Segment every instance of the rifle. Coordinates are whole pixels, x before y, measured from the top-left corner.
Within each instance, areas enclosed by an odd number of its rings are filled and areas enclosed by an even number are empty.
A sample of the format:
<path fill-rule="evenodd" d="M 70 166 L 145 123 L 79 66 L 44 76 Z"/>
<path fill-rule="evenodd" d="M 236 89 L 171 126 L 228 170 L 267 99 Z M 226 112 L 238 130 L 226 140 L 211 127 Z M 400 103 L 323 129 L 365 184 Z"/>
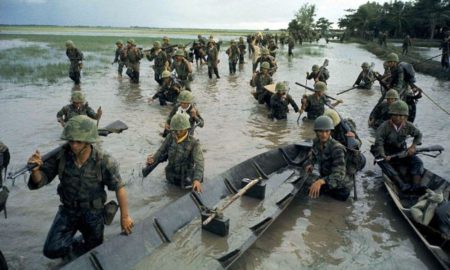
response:
<path fill-rule="evenodd" d="M 161 163 L 167 161 L 168 157 L 168 153 L 164 155 L 160 155 L 158 159 L 154 161 L 151 165 L 148 165 L 142 169 L 142 174 L 144 179 L 148 174 L 149 174 Z"/>
<path fill-rule="evenodd" d="M 431 145 L 433 146 L 416 148 L 416 154 L 428 152 L 440 152 L 434 155 L 428 154 L 423 154 L 432 157 L 436 157 L 440 155 L 444 149 L 441 145 Z M 405 150 L 401 152 L 390 156 L 392 158 L 397 158 L 399 159 L 404 158 L 408 156 L 408 152 L 409 151 Z M 379 159 L 375 159 L 375 164 L 384 160 L 384 158 L 377 158 Z"/>
<path fill-rule="evenodd" d="M 107 136 L 112 133 L 120 133 L 125 130 L 128 129 L 128 126 L 120 120 L 116 120 L 116 121 L 104 127 L 105 128 L 98 129 L 98 135 L 101 136 Z M 33 169 L 39 165 L 32 163 L 28 163 L 28 164 L 24 166 L 20 169 L 12 173 L 11 172 L 9 173 L 7 178 L 10 179 L 14 179 L 23 174 Z M 62 144 L 56 148 L 42 156 L 42 161 L 44 162 L 49 159 L 55 156 L 60 152 L 62 148 L 69 144 L 68 143 L 67 141 L 66 143 Z"/>
<path fill-rule="evenodd" d="M 315 78 L 313 79 L 315 80 L 317 79 L 318 81 L 322 73 L 326 66 L 328 66 L 329 61 L 327 60 L 329 59 L 325 59 L 322 65 L 319 69 L 319 71 Z"/>
<path fill-rule="evenodd" d="M 294 83 L 302 87 L 303 87 L 308 90 L 315 92 L 313 88 L 307 86 L 297 82 Z M 325 94 L 326 97 L 332 100 L 338 101 L 337 100 L 337 99 L 332 97 Z"/>

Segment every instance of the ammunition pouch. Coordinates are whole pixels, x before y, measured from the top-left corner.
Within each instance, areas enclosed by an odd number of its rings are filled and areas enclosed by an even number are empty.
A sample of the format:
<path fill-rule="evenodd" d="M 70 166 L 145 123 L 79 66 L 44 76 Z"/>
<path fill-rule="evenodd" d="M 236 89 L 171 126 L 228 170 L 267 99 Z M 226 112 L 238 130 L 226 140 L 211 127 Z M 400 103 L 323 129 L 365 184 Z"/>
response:
<path fill-rule="evenodd" d="M 104 207 L 103 199 L 100 197 L 91 201 L 67 201 L 61 200 L 64 206 L 73 209 L 103 209 Z"/>

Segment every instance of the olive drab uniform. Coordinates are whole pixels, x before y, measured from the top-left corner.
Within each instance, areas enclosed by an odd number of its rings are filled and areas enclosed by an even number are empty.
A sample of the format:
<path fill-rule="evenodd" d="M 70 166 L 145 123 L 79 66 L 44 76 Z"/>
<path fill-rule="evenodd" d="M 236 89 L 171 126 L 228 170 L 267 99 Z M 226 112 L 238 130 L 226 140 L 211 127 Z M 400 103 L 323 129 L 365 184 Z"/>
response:
<path fill-rule="evenodd" d="M 271 96 L 270 103 L 271 113 L 269 114 L 269 118 L 281 119 L 285 119 L 287 118 L 287 114 L 289 111 L 288 106 L 289 104 L 293 107 L 295 112 L 299 112 L 299 108 L 291 96 L 291 95 L 287 94 L 284 96 L 276 93 Z"/>
<path fill-rule="evenodd" d="M 324 96 L 320 96 L 318 99 L 316 95 L 312 94 L 305 97 L 304 98 L 305 102 L 306 100 L 306 105 L 305 110 L 307 113 L 307 118 L 310 120 L 315 120 L 315 119 L 323 114 L 325 110 L 325 105 L 329 103 L 329 100 Z"/>
<path fill-rule="evenodd" d="M 326 193 L 336 199 L 344 201 L 347 199 L 350 193 L 352 183 L 351 179 L 347 176 L 346 167 L 345 147 L 335 139 L 331 138 L 326 142 L 323 149 L 318 138 L 314 138 L 312 149 L 309 154 L 309 158 L 306 165 L 311 165 L 318 164 L 319 168 L 320 177 L 327 183 L 321 187 L 321 194 Z"/>
<path fill-rule="evenodd" d="M 266 74 L 266 75 L 261 72 L 257 72 L 256 77 L 249 82 L 252 87 L 256 87 L 256 91 L 254 94 L 255 99 L 258 100 L 259 104 L 264 104 L 265 102 L 268 106 L 270 103 L 271 94 L 267 91 L 263 87 L 270 84 L 273 84 L 273 80 L 269 73 Z"/>
<path fill-rule="evenodd" d="M 244 64 L 244 58 L 246 50 L 246 46 L 243 39 L 240 39 L 238 43 L 239 53 L 239 64 Z"/>
<path fill-rule="evenodd" d="M 366 71 L 361 71 L 359 75 L 354 84 L 355 86 L 356 84 L 358 88 L 367 89 L 371 89 L 374 81 L 375 79 L 375 77 L 372 71 L 370 70 Z"/>
<path fill-rule="evenodd" d="M 163 106 L 167 104 L 167 100 L 169 102 L 176 103 L 177 99 L 178 96 L 181 90 L 181 86 L 177 81 L 176 79 L 172 78 L 167 82 L 165 81 L 164 80 L 160 90 L 151 98 L 154 99 L 158 98 L 161 106 Z"/>
<path fill-rule="evenodd" d="M 277 65 L 276 61 L 274 57 L 270 55 L 262 55 L 256 59 L 253 65 L 253 71 L 254 73 L 257 69 L 258 68 L 258 64 L 260 65 L 264 62 L 268 62 L 270 65 L 269 74 L 272 75 L 277 71 Z"/>
<path fill-rule="evenodd" d="M 127 69 L 126 73 L 130 78 L 132 83 L 139 83 L 140 71 L 140 61 L 143 57 L 143 55 L 142 51 L 137 48 L 136 46 L 132 46 L 131 48 L 127 48 L 126 50 L 127 60 Z"/>
<path fill-rule="evenodd" d="M 179 143 L 177 143 L 177 139 L 173 136 L 167 136 L 165 140 L 154 156 L 154 160 L 160 160 L 162 156 L 167 156 L 168 164 L 165 169 L 166 179 L 171 183 L 176 185 L 185 186 L 191 185 L 192 181 L 195 180 L 203 181 L 204 165 L 204 160 L 200 142 L 189 134 L 186 139 Z"/>
<path fill-rule="evenodd" d="M 218 50 L 216 46 L 214 44 L 213 46 L 208 48 L 207 52 L 207 56 L 208 74 L 209 78 L 212 78 L 212 73 L 213 71 L 217 78 L 220 78 L 218 70 L 218 60 L 219 62 L 218 55 Z"/>
<path fill-rule="evenodd" d="M 31 190 L 38 189 L 45 185 L 49 184 L 58 175 L 60 182 L 57 189 L 61 204 L 48 234 L 44 247 L 44 255 L 49 258 L 61 258 L 73 253 L 78 256 L 99 245 L 103 242 L 104 220 L 104 206 L 107 196 L 105 190 L 105 186 L 112 191 L 116 191 L 124 186 L 119 173 L 119 166 L 112 157 L 93 146 L 91 154 L 87 161 L 79 168 L 75 162 L 75 156 L 68 145 L 63 147 L 60 153 L 45 161 L 41 168 L 43 180 L 38 184 L 29 179 L 28 186 Z M 78 230 L 82 235 L 82 240 L 73 237 Z"/>
<path fill-rule="evenodd" d="M 293 52 L 292 52 L 294 48 L 295 44 L 295 42 L 293 38 L 291 37 L 289 37 L 288 40 L 288 56 L 292 56 L 293 54 Z M 283 40 L 282 45 L 284 45 L 284 41 Z"/>
<path fill-rule="evenodd" d="M 330 77 L 329 72 L 325 67 L 322 67 L 323 71 L 320 74 L 318 81 L 321 81 L 325 83 L 325 84 L 328 82 L 326 82 L 329 78 Z M 317 76 L 320 71 L 320 70 L 316 72 L 315 71 L 311 72 L 307 77 L 308 80 L 312 80 L 311 79 L 315 80 Z"/>
<path fill-rule="evenodd" d="M 118 63 L 118 73 L 121 77 L 122 76 L 123 68 L 127 63 L 127 59 L 126 48 L 122 48 L 117 48 L 115 52 L 115 57 L 113 63 Z"/>
<path fill-rule="evenodd" d="M 200 114 L 200 113 L 196 107 L 195 104 L 192 104 L 185 110 L 182 109 L 181 105 L 177 104 L 172 110 L 169 115 L 166 121 L 166 124 L 170 125 L 170 122 L 173 116 L 177 113 L 186 113 L 190 116 L 189 119 L 191 125 L 191 129 L 193 129 L 196 124 L 200 127 L 204 127 L 204 120 Z M 196 117 L 192 117 L 192 109 L 195 108 L 196 112 Z"/>
<path fill-rule="evenodd" d="M 66 49 L 66 54 L 70 61 L 69 73 L 69 77 L 73 80 L 76 85 L 80 84 L 81 74 L 82 64 L 83 58 L 83 54 L 79 49 L 74 47 L 71 47 Z"/>
<path fill-rule="evenodd" d="M 146 55 L 146 57 L 149 61 L 153 61 L 154 59 L 154 64 L 152 67 L 154 71 L 154 80 L 160 85 L 162 85 L 162 78 L 161 76 L 166 67 L 166 65 L 169 61 L 169 59 L 168 55 L 165 51 L 161 50 L 157 53 L 152 52 L 150 55 Z"/>
<path fill-rule="evenodd" d="M 95 111 L 87 104 L 89 103 L 84 103 L 86 104 L 81 105 L 79 110 L 73 104 L 69 104 L 63 107 L 57 114 L 57 121 L 62 120 L 66 122 L 71 118 L 78 115 L 86 115 L 91 118 L 95 120 L 97 120 L 97 115 Z"/>
<path fill-rule="evenodd" d="M 236 66 L 238 62 L 240 56 L 240 52 L 239 48 L 235 45 L 231 45 L 226 51 L 227 56 L 228 54 L 229 69 L 229 73 L 231 74 L 235 74 L 236 72 Z"/>
<path fill-rule="evenodd" d="M 376 129 L 385 121 L 390 119 L 389 108 L 388 102 L 384 101 L 375 106 L 375 107 L 371 113 L 369 119 L 373 119 L 373 123 L 371 127 L 375 129 Z"/>
<path fill-rule="evenodd" d="M 190 82 L 191 78 L 191 74 L 189 68 L 190 63 L 184 58 L 179 62 L 177 61 L 173 61 L 171 68 L 176 71 L 178 81 L 185 89 L 191 91 Z"/>

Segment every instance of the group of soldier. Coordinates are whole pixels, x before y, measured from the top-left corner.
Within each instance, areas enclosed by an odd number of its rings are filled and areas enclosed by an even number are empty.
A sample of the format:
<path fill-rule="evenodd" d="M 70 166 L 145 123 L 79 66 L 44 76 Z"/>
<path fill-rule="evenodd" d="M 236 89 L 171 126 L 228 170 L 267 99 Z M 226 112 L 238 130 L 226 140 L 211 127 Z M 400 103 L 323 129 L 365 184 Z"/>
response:
<path fill-rule="evenodd" d="M 128 212 L 126 191 L 115 160 L 96 146 L 98 131 L 96 122 L 102 115 L 101 106 L 96 112 L 89 106 L 83 93 L 78 90 L 71 93 L 71 103 L 63 107 L 57 114 L 57 120 L 64 128 L 61 139 L 68 141 L 58 154 L 44 161 L 38 150 L 31 156 L 27 162 L 38 165 L 32 169 L 28 184 L 29 189 L 36 189 L 48 184 L 57 176 L 61 179 L 58 188 L 61 204 L 48 235 L 44 248 L 44 255 L 50 258 L 74 258 L 102 243 L 104 227 L 104 207 L 106 200 L 105 186 L 110 190 L 115 191 L 121 214 L 120 221 L 123 232 L 130 234 L 134 224 Z M 254 57 L 252 65 L 253 74 L 250 83 L 256 90 L 253 94 L 258 103 L 267 105 L 270 110 L 269 118 L 286 119 L 290 104 L 298 114 L 307 113 L 304 121 L 314 121 L 315 138 L 305 168 L 308 173 L 312 173 L 315 163 L 319 168 L 318 177 L 308 184 L 306 190 L 311 198 L 316 198 L 323 194 L 328 194 L 334 198 L 344 201 L 348 198 L 355 180 L 355 174 L 365 166 L 365 158 L 360 151 L 361 141 L 356 132 L 356 126 L 351 120 L 341 117 L 334 107 L 343 101 L 332 104 L 326 95 L 329 73 L 325 66 L 313 65 L 311 73 L 306 73 L 306 79 L 314 80 L 313 94 L 302 96 L 300 109 L 288 92 L 290 87 L 284 82 L 277 82 L 273 93 L 265 87 L 274 84 L 272 76 L 277 70 L 275 49 L 278 37 L 264 38 L 259 33 L 250 38 L 248 49 Z M 183 48 L 174 51 L 167 37 L 153 43 L 153 48 L 147 51 L 137 48 L 134 39 L 128 39 L 126 48 L 121 40 L 116 42 L 117 48 L 113 63 L 118 63 L 117 73 L 121 77 L 124 66 L 132 83 L 139 83 L 139 62 L 144 56 L 150 61 L 154 61 L 154 78 L 161 88 L 149 101 L 159 99 L 160 104 L 173 103 L 174 107 L 167 118 L 162 135 L 165 139 L 157 151 L 147 156 L 145 163 L 149 166 L 167 161 L 165 172 L 168 182 L 196 192 L 203 192 L 204 159 L 200 142 L 194 136 L 195 127 L 204 127 L 204 120 L 196 106 L 190 83 L 192 76 L 191 60 L 201 64 L 207 63 L 209 78 L 213 73 L 220 79 L 217 66 L 220 46 L 212 36 L 208 41 L 200 35 L 192 45 L 190 54 Z M 369 126 L 376 129 L 376 141 L 372 148 L 375 156 L 384 158 L 387 164 L 393 166 L 408 166 L 412 176 L 411 181 L 398 177 L 394 180 L 404 192 L 417 192 L 420 188 L 423 164 L 415 154 L 415 148 L 421 141 L 422 136 L 419 130 L 409 121 L 420 93 L 409 73 L 406 66 L 400 63 L 397 55 L 392 53 L 388 57 L 383 75 L 376 73 L 368 63 L 362 63 L 362 70 L 354 84 L 356 88 L 370 89 L 376 79 L 383 86 L 382 97 L 369 117 Z M 231 75 L 235 73 L 237 64 L 244 64 L 244 56 L 246 49 L 243 38 L 239 38 L 239 42 L 232 40 L 226 51 L 229 61 L 229 71 Z M 79 85 L 83 55 L 71 41 L 66 41 L 67 55 L 70 60 L 70 78 Z M 408 158 L 392 161 L 390 156 L 404 150 L 408 151 Z M 415 137 L 413 143 L 407 148 L 406 143 L 407 136 Z M 0 143 L 2 157 L 6 156 L 5 146 Z M 81 232 L 82 237 L 74 237 L 76 231 Z M 283 37 L 282 42 L 290 40 Z M 6 159 L 2 158 L 2 167 Z"/>

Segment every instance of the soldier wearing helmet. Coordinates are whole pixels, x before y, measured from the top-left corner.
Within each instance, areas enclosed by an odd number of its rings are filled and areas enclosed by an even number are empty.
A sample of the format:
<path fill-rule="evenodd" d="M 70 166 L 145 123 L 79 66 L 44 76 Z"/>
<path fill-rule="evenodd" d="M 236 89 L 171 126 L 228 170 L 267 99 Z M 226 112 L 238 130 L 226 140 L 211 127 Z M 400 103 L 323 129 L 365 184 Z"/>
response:
<path fill-rule="evenodd" d="M 328 83 L 326 82 L 329 78 L 330 77 L 329 72 L 326 68 L 327 67 L 320 67 L 317 65 L 313 65 L 312 67 L 312 71 L 311 73 L 307 72 L 306 75 L 306 79 L 309 80 L 313 79 L 315 83 L 316 82 L 320 81 L 326 83 L 324 84 Z"/>
<path fill-rule="evenodd" d="M 154 61 L 154 65 L 152 67 L 154 71 L 154 80 L 160 85 L 162 85 L 162 81 L 163 81 L 161 76 L 163 71 L 168 69 L 170 62 L 169 57 L 163 49 L 162 50 L 161 44 L 158 40 L 153 43 L 153 47 L 150 51 L 146 51 L 145 54 L 146 58 L 150 61 Z"/>
<path fill-rule="evenodd" d="M 270 105 L 270 101 L 271 95 L 267 90 L 265 90 L 264 86 L 271 84 L 273 84 L 273 80 L 272 77 L 269 72 L 270 66 L 271 65 L 267 62 L 263 62 L 260 67 L 259 71 L 253 74 L 250 84 L 252 87 L 256 87 L 256 91 L 252 94 L 256 100 L 258 100 L 259 104 L 264 104 L 264 103 L 268 106 Z"/>
<path fill-rule="evenodd" d="M 353 87 L 356 87 L 360 89 L 371 89 L 372 86 L 374 81 L 375 81 L 375 77 L 373 72 L 371 68 L 367 62 L 364 62 L 361 66 L 362 70 L 353 85 Z"/>
<path fill-rule="evenodd" d="M 390 118 L 389 110 L 389 106 L 396 101 L 399 100 L 399 96 L 397 91 L 395 89 L 391 89 L 386 92 L 385 96 L 385 101 L 381 102 L 382 103 L 377 104 L 370 114 L 369 119 L 368 126 L 376 130 L 382 123 Z"/>
<path fill-rule="evenodd" d="M 131 83 L 139 83 L 140 73 L 140 61 L 143 57 L 143 54 L 141 50 L 136 47 L 136 43 L 134 39 L 129 39 L 127 42 L 127 46 L 126 51 L 125 53 L 127 57 L 126 59 L 127 67 L 126 74 L 129 76 Z"/>
<path fill-rule="evenodd" d="M 69 59 L 70 63 L 69 72 L 69 77 L 74 81 L 75 85 L 79 85 L 80 84 L 82 64 L 83 58 L 83 54 L 75 45 L 72 40 L 67 40 L 65 44 L 66 48 L 66 54 Z"/>
<path fill-rule="evenodd" d="M 410 175 L 412 175 L 412 179 L 403 179 L 397 172 L 392 178 L 402 191 L 415 190 L 420 189 L 421 176 L 423 173 L 423 163 L 415 154 L 416 150 L 416 146 L 421 144 L 422 138 L 422 133 L 411 122 L 407 121 L 409 111 L 408 106 L 404 101 L 398 100 L 390 105 L 389 109 L 390 119 L 381 124 L 376 131 L 376 138 L 375 143 L 372 148 L 372 152 L 376 158 L 384 158 L 384 161 L 379 165 L 389 167 L 390 171 L 394 172 L 400 167 L 406 167 Z M 408 156 L 404 158 L 391 158 L 392 155 L 397 154 L 404 151 L 407 151 Z M 408 148 L 406 141 L 407 137 L 413 137 L 412 143 Z"/>
<path fill-rule="evenodd" d="M 176 113 L 170 121 L 170 129 L 171 135 L 166 137 L 163 143 L 156 153 L 147 157 L 147 164 L 151 165 L 158 160 L 169 161 L 165 169 L 166 179 L 171 183 L 182 187 L 183 188 L 192 188 L 193 191 L 202 192 L 203 190 L 202 186 L 204 170 L 204 159 L 200 143 L 189 131 L 191 126 L 188 114 L 184 113 Z"/>
<path fill-rule="evenodd" d="M 165 35 L 162 39 L 161 49 L 166 53 L 169 59 L 170 62 L 171 60 L 171 59 L 174 53 L 174 46 L 173 46 L 168 42 L 170 41 L 168 37 L 166 36 Z"/>
<path fill-rule="evenodd" d="M 57 175 L 60 181 L 57 190 L 60 198 L 61 204 L 46 239 L 43 252 L 45 256 L 51 259 L 62 258 L 72 258 L 77 257 L 103 243 L 104 221 L 104 205 L 107 199 L 106 186 L 110 191 L 115 191 L 121 214 L 120 221 L 123 233 L 130 234 L 133 227 L 133 221 L 128 213 L 127 200 L 127 194 L 119 172 L 119 167 L 116 161 L 108 154 L 94 146 L 98 138 L 98 132 L 96 123 L 87 117 L 79 115 L 69 119 L 60 138 L 69 142 L 61 148 L 60 153 L 51 157 L 43 162 L 38 150 L 29 158 L 28 163 L 39 165 L 33 169 L 27 184 L 30 190 L 38 189 L 52 182 Z M 77 232 L 81 232 L 81 237 L 74 237 Z"/>
<path fill-rule="evenodd" d="M 340 100 L 336 101 L 334 104 L 330 104 L 330 102 L 324 93 L 327 91 L 327 85 L 323 82 L 320 81 L 315 83 L 314 88 L 314 94 L 308 95 L 304 95 L 302 99 L 302 105 L 300 111 L 301 115 L 305 110 L 307 113 L 307 119 L 311 120 L 315 120 L 315 119 L 323 114 L 325 110 L 325 105 L 335 106 L 343 102 Z"/>
<path fill-rule="evenodd" d="M 279 119 L 286 119 L 289 111 L 288 107 L 289 103 L 293 108 L 296 113 L 298 113 L 299 109 L 297 105 L 291 96 L 286 92 L 289 90 L 286 82 L 278 82 L 275 87 L 275 94 L 273 94 L 270 100 L 270 111 L 269 118 L 281 120 Z"/>
<path fill-rule="evenodd" d="M 207 51 L 206 51 L 208 70 L 208 75 L 211 80 L 213 71 L 216 76 L 216 78 L 220 78 L 219 72 L 218 69 L 218 65 L 220 61 L 219 59 L 218 48 L 217 48 L 215 40 L 211 36 L 207 46 Z"/>
<path fill-rule="evenodd" d="M 166 70 L 162 72 L 162 79 L 163 81 L 160 90 L 147 101 L 151 104 L 154 100 L 158 98 L 159 100 L 160 105 L 163 106 L 167 105 L 167 102 L 176 103 L 182 87 L 178 82 L 176 79 L 171 76 L 172 75 L 170 71 Z"/>
<path fill-rule="evenodd" d="M 339 142 L 332 138 L 331 133 L 334 128 L 333 120 L 327 116 L 319 116 L 314 122 L 314 130 L 316 134 L 305 168 L 307 173 L 312 173 L 315 164 L 318 164 L 320 176 L 319 176 L 305 185 L 310 187 L 308 193 L 310 198 L 317 198 L 323 194 L 327 194 L 338 200 L 345 201 L 349 196 L 352 183 L 347 174 L 346 169 L 345 147 Z M 307 179 L 314 179 L 310 177 Z"/>
<path fill-rule="evenodd" d="M 402 48 L 402 53 L 403 55 L 407 55 L 409 50 L 409 47 L 412 46 L 412 43 L 409 35 L 406 35 L 403 41 Z"/>
<path fill-rule="evenodd" d="M 116 42 L 116 46 L 115 57 L 112 63 L 112 64 L 117 63 L 118 63 L 118 76 L 122 78 L 122 74 L 124 65 L 126 65 L 127 59 L 126 51 L 124 47 L 123 42 L 122 40 L 117 40 Z"/>
<path fill-rule="evenodd" d="M 230 75 L 236 73 L 236 66 L 238 62 L 240 55 L 240 50 L 237 45 L 235 40 L 231 40 L 230 42 L 230 46 L 226 51 L 227 56 L 228 54 L 229 70 Z"/>
<path fill-rule="evenodd" d="M 269 72 L 272 77 L 274 73 L 275 73 L 277 69 L 277 65 L 276 61 L 274 57 L 270 55 L 270 53 L 269 49 L 265 48 L 262 48 L 261 51 L 261 56 L 255 59 L 253 66 L 253 72 L 255 72 L 258 66 L 264 62 L 268 62 L 270 66 Z"/>
<path fill-rule="evenodd" d="M 172 71 L 175 71 L 179 82 L 185 89 L 190 91 L 191 89 L 190 85 L 190 81 L 192 78 L 192 66 L 190 62 L 185 58 L 185 51 L 180 49 L 176 51 L 175 56 L 175 60 L 172 64 L 171 69 L 172 67 Z"/>
<path fill-rule="evenodd" d="M 204 120 L 200 114 L 194 102 L 194 96 L 190 91 L 184 90 L 180 92 L 180 93 L 177 99 L 177 103 L 172 110 L 169 115 L 166 121 L 165 128 L 163 135 L 165 138 L 170 130 L 170 122 L 173 116 L 177 114 L 188 114 L 191 127 L 190 131 L 192 134 L 196 126 L 203 127 L 204 125 Z"/>
<path fill-rule="evenodd" d="M 101 119 L 102 113 L 101 107 L 98 108 L 96 112 L 90 107 L 86 101 L 84 93 L 81 91 L 72 91 L 71 98 L 71 103 L 63 107 L 57 114 L 57 120 L 63 128 L 66 122 L 70 120 L 72 117 L 80 115 L 86 115 L 92 119 L 97 120 Z"/>
<path fill-rule="evenodd" d="M 295 45 L 295 41 L 292 35 L 288 35 L 290 36 L 287 38 L 288 48 L 288 56 L 293 56 L 293 52 L 292 52 L 293 50 Z M 282 44 L 283 46 L 283 43 Z"/>
<path fill-rule="evenodd" d="M 276 45 L 274 40 L 272 39 L 270 39 L 268 47 L 267 47 L 271 56 L 275 58 L 276 56 L 276 51 L 278 48 L 278 46 Z"/>
<path fill-rule="evenodd" d="M 244 40 L 244 38 L 243 37 L 239 37 L 238 47 L 239 49 L 239 65 L 244 64 L 244 56 L 246 52 L 246 46 Z"/>

